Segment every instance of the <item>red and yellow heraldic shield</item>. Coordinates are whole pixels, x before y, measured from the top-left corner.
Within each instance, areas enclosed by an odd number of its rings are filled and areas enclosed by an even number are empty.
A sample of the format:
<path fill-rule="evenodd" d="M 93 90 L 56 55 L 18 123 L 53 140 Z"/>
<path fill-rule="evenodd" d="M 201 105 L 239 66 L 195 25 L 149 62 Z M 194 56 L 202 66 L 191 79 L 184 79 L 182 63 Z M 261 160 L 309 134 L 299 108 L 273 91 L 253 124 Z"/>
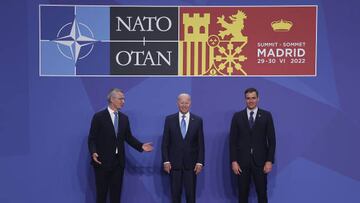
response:
<path fill-rule="evenodd" d="M 317 6 L 245 7 L 237 7 L 180 7 L 180 22 L 179 56 L 178 75 L 189 76 L 303 76 L 316 76 L 316 53 L 317 19 Z"/>

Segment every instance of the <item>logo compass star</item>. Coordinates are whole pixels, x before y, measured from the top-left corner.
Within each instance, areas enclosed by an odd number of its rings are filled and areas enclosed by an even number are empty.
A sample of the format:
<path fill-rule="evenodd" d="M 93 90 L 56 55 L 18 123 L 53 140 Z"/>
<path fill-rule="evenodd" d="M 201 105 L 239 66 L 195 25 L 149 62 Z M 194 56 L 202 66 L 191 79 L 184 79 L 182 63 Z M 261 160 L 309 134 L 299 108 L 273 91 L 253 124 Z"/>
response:
<path fill-rule="evenodd" d="M 82 59 L 89 55 L 93 48 L 94 44 L 96 41 L 92 32 L 88 26 L 82 23 L 79 23 L 75 18 L 73 22 L 65 24 L 59 31 L 57 35 L 57 39 L 53 41 L 56 42 L 59 50 L 63 56 L 74 61 L 76 63 L 80 59 Z M 65 32 L 69 30 L 70 26 L 70 33 Z M 67 48 L 69 50 L 64 50 Z M 69 52 L 70 49 L 70 54 Z"/>

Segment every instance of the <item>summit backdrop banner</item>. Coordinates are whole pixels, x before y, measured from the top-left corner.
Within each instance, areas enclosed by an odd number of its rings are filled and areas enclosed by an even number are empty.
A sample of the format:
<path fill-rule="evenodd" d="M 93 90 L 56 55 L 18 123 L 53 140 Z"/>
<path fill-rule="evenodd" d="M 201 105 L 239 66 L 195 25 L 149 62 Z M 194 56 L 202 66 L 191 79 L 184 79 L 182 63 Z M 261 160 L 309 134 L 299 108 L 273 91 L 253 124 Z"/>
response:
<path fill-rule="evenodd" d="M 77 77 L 104 76 L 167 76 L 298 76 L 316 76 L 317 12 L 317 6 L 223 6 L 209 7 L 181 6 L 113 6 L 89 5 L 39 5 L 39 76 L 73 76 Z"/>

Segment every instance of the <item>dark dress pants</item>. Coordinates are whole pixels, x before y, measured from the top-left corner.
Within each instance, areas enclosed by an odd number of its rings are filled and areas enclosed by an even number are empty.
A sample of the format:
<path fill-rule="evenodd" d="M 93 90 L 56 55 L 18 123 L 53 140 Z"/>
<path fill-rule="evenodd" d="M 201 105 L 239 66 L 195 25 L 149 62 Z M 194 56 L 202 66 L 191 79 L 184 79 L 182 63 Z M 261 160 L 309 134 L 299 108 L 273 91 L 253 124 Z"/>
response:
<path fill-rule="evenodd" d="M 241 167 L 241 165 L 240 165 L 242 172 L 238 177 L 239 200 L 239 203 L 248 203 L 249 190 L 250 184 L 250 179 L 252 178 L 254 182 L 256 190 L 257 195 L 258 203 L 266 203 L 268 202 L 267 195 L 267 174 L 264 173 L 263 168 L 265 166 L 257 166 L 254 161 L 254 159 L 251 159 L 250 163 L 251 162 L 249 167 L 245 168 Z"/>
<path fill-rule="evenodd" d="M 124 172 L 124 168 L 121 166 L 117 160 L 115 160 L 115 162 L 113 166 L 109 168 L 105 168 L 99 165 L 95 167 L 95 171 L 96 191 L 96 202 L 99 203 L 106 203 L 107 195 L 109 191 L 109 195 L 110 203 L 120 203 L 121 197 L 122 184 Z"/>
<path fill-rule="evenodd" d="M 196 175 L 194 171 L 192 170 L 171 170 L 170 174 L 171 180 L 171 185 L 172 203 L 181 203 L 182 189 L 184 185 L 185 190 L 186 200 L 187 203 L 195 203 L 196 201 Z"/>

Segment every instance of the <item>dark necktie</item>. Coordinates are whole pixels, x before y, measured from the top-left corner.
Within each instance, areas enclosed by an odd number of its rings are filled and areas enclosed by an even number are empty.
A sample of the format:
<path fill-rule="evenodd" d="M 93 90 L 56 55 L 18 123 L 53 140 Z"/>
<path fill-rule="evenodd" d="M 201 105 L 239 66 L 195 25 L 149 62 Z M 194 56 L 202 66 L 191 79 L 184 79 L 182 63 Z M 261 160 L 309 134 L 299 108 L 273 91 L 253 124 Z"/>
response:
<path fill-rule="evenodd" d="M 253 118 L 254 112 L 252 111 L 251 110 L 249 120 L 249 124 L 250 128 L 252 128 L 254 124 L 254 116 Z"/>

